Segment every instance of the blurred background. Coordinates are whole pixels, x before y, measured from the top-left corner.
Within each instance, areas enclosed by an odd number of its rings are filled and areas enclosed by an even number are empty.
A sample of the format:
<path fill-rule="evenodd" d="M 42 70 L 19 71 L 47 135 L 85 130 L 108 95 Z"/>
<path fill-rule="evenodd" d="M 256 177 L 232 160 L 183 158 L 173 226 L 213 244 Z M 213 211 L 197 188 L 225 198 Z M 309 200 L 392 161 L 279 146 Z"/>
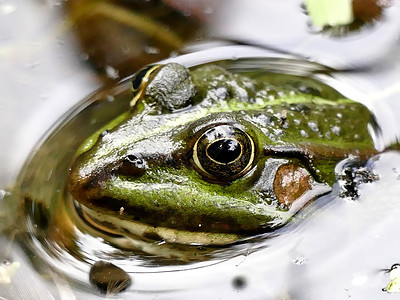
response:
<path fill-rule="evenodd" d="M 52 125 L 63 112 L 98 87 L 110 84 L 132 74 L 144 65 L 184 54 L 226 45 L 245 44 L 282 53 L 288 53 L 341 70 L 371 70 L 375 72 L 363 72 L 374 79 L 374 86 L 364 82 L 362 88 L 378 91 L 381 100 L 383 86 L 393 89 L 398 73 L 397 63 L 400 25 L 398 1 L 354 0 L 352 5 L 354 17 L 347 24 L 338 26 L 335 21 L 314 25 L 306 9 L 305 2 L 298 0 L 254 0 L 250 3 L 238 0 L 226 1 L 197 0 L 123 0 L 106 1 L 72 0 L 2 0 L 0 4 L 0 64 L 2 80 L 0 92 L 1 117 L 0 182 L 4 185 L 12 184 L 18 170 L 27 155 L 44 131 Z M 397 101 L 386 100 L 392 105 L 397 106 Z M 233 55 L 226 51 L 227 59 Z"/>

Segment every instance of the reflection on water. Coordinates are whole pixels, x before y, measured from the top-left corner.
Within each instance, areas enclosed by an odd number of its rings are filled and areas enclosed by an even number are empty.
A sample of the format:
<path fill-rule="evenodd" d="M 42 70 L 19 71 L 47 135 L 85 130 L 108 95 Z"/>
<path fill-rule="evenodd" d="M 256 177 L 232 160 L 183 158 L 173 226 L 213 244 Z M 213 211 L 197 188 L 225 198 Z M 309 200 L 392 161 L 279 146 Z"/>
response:
<path fill-rule="evenodd" d="M 185 298 L 193 292 L 212 298 L 217 294 L 224 298 L 232 297 L 303 298 L 317 298 L 333 286 L 344 285 L 343 291 L 337 293 L 334 298 L 341 298 L 344 294 L 363 296 L 372 294 L 380 297 L 386 276 L 378 270 L 396 262 L 396 252 L 389 248 L 380 250 L 384 255 L 375 258 L 373 263 L 358 259 L 372 254 L 369 249 L 364 255 L 364 244 L 376 240 L 387 240 L 389 231 L 381 232 L 380 223 L 393 223 L 397 212 L 396 199 L 396 187 L 387 192 L 384 187 L 394 185 L 400 177 L 400 156 L 396 153 L 385 153 L 372 158 L 366 165 L 380 180 L 362 184 L 359 188 L 360 199 L 354 200 L 338 197 L 342 187 L 336 184 L 332 192 L 310 205 L 288 225 L 272 234 L 262 234 L 228 247 L 216 248 L 174 245 L 144 240 L 123 239 L 96 231 L 81 220 L 76 211 L 66 188 L 66 183 L 69 165 L 78 147 L 91 134 L 125 111 L 131 97 L 128 81 L 112 88 L 101 90 L 65 114 L 65 118 L 43 138 L 40 146 L 28 161 L 14 190 L 5 198 L 8 211 L 19 218 L 18 226 L 12 225 L 4 229 L 15 243 L 5 242 L 11 247 L 21 247 L 25 253 L 18 256 L 7 250 L 10 261 L 34 266 L 46 280 L 41 284 L 48 285 L 50 280 L 56 282 L 42 291 L 50 289 L 50 293 L 88 293 L 93 296 L 101 294 L 92 284 L 111 294 L 129 287 L 120 296 L 127 299 L 133 296 L 146 299 L 149 295 L 158 295 L 163 298 Z M 220 63 L 236 71 L 251 69 L 264 64 L 271 71 L 302 75 L 318 73 L 320 67 L 294 61 L 276 60 L 240 60 Z M 111 288 L 96 279 L 103 271 L 122 279 L 114 279 Z M 335 81 L 334 75 L 322 74 L 319 79 Z M 386 196 L 378 202 L 375 197 L 379 189 Z M 29 262 L 21 259 L 27 255 Z M 348 282 L 342 279 L 349 275 Z M 312 290 L 316 297 L 309 295 Z M 338 278 L 334 274 L 344 274 Z"/>
<path fill-rule="evenodd" d="M 79 112 L 87 121 L 84 128 L 73 122 L 65 122 L 63 129 L 74 134 L 58 136 L 58 132 L 50 132 L 41 140 L 51 142 L 35 154 L 44 157 L 39 161 L 32 160 L 29 173 L 25 168 L 20 177 L 26 184 L 10 193 L 3 191 L 0 195 L 0 229 L 3 233 L 0 242 L 0 259 L 4 261 L 0 268 L 0 296 L 9 299 L 88 299 L 101 297 L 89 283 L 90 265 L 99 260 L 112 261 L 129 274 L 133 284 L 120 297 L 127 299 L 133 298 L 145 299 L 157 297 L 164 299 L 208 298 L 289 299 L 341 299 L 351 297 L 358 299 L 383 299 L 392 295 L 381 291 L 391 279 L 384 271 L 400 261 L 398 253 L 399 204 L 400 157 L 398 152 L 388 151 L 370 160 L 368 165 L 380 180 L 360 185 L 358 201 L 338 198 L 339 186 L 335 186 L 332 193 L 321 198 L 280 233 L 272 238 L 262 235 L 226 249 L 198 249 L 213 254 L 213 259 L 192 264 L 159 262 L 146 252 L 138 253 L 116 248 L 100 238 L 95 238 L 87 231 L 78 230 L 74 222 L 79 222 L 79 218 L 71 219 L 76 210 L 65 202 L 65 177 L 57 175 L 65 172 L 76 148 L 86 136 L 124 110 L 123 106 L 107 105 L 106 115 L 101 104 L 113 103 L 114 98 L 99 94 L 100 102 L 90 104 L 90 110 L 71 110 L 67 115 L 73 116 Z M 237 2 L 217 14 L 225 24 L 216 24 L 212 31 L 215 36 L 241 41 L 262 41 L 261 44 L 299 53 L 335 67 L 380 64 L 362 72 L 336 74 L 326 81 L 346 96 L 361 101 L 374 111 L 383 130 L 382 144 L 389 145 L 400 135 L 400 125 L 395 117 L 399 108 L 398 66 L 392 63 L 393 55 L 397 54 L 398 12 L 399 5 L 396 1 L 382 18 L 383 22 L 356 38 L 333 41 L 326 36 L 310 36 L 306 29 L 305 16 L 299 13 L 300 1 L 288 1 L 283 4 L 259 11 L 270 12 L 276 16 L 257 18 L 256 4 L 249 8 L 249 16 L 237 17 Z M 12 55 L 2 46 L 0 56 L 7 54 L 7 73 L 12 68 L 18 76 L 11 76 L 14 88 L 1 91 L 5 107 L 2 114 L 6 121 L 2 128 L 5 153 L 2 166 L 15 155 L 24 156 L 29 150 L 23 148 L 33 144 L 41 133 L 69 107 L 97 84 L 86 76 L 74 77 L 79 71 L 63 70 L 57 62 L 57 54 L 70 65 L 72 61 L 80 68 L 77 57 L 60 51 L 62 42 L 54 42 L 53 63 L 47 66 L 42 56 L 38 61 L 34 55 L 27 57 L 21 50 L 36 49 L 37 41 L 28 38 L 36 32 L 19 30 L 26 33 L 20 40 L 30 41 Z M 20 7 L 2 3 L 0 13 L 13 17 Z M 17 137 L 11 142 L 8 137 L 10 124 Z M 45 84 L 35 81 L 45 73 Z M 249 27 L 262 29 L 249 34 Z M 34 131 L 32 124 L 43 127 Z M 25 77 L 26 71 L 32 72 L 31 76 Z M 20 124 L 28 125 L 21 131 Z M 77 87 L 86 87 L 77 93 Z M 60 145 L 69 145 L 60 151 Z M 5 179 L 13 176 L 1 174 Z"/>
<path fill-rule="evenodd" d="M 189 5 L 179 1 L 94 1 L 88 0 L 82 1 L 70 0 L 65 3 L 64 9 L 82 48 L 82 54 L 86 56 L 86 60 L 100 73 L 114 80 L 128 76 L 141 67 L 150 63 L 169 57 L 173 53 L 177 54 L 184 46 L 187 41 L 200 40 L 204 35 L 205 11 L 191 10 Z M 181 11 L 176 10 L 166 4 L 176 5 Z M 212 4 L 208 7 L 212 9 Z"/>

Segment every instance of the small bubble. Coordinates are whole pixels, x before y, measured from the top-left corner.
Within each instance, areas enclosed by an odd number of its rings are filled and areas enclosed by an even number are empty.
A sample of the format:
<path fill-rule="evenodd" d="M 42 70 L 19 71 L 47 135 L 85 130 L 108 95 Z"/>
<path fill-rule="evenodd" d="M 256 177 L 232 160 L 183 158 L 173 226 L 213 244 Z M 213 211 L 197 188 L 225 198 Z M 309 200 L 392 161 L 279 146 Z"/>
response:
<path fill-rule="evenodd" d="M 306 131 L 302 130 L 300 130 L 300 132 L 301 136 L 306 138 L 309 137 L 308 133 Z"/>
<path fill-rule="evenodd" d="M 311 130 L 315 132 L 319 132 L 318 124 L 317 123 L 313 121 L 310 121 L 309 120 L 308 125 Z"/>
<path fill-rule="evenodd" d="M 262 98 L 258 97 L 256 97 L 255 100 L 257 102 L 254 102 L 258 105 L 263 105 L 264 102 Z"/>
<path fill-rule="evenodd" d="M 330 141 L 331 137 L 331 133 L 328 131 L 326 132 L 325 133 L 325 138 L 329 139 Z"/>
<path fill-rule="evenodd" d="M 113 102 L 115 99 L 116 98 L 112 95 L 108 95 L 106 98 L 107 101 L 109 102 Z"/>
<path fill-rule="evenodd" d="M 220 99 L 225 100 L 228 95 L 229 94 L 226 88 L 224 87 L 218 87 L 215 92 L 216 96 Z"/>
<path fill-rule="evenodd" d="M 331 129 L 332 133 L 336 134 L 338 137 L 340 134 L 341 128 L 338 126 L 331 126 Z"/>
<path fill-rule="evenodd" d="M 335 115 L 339 118 L 342 118 L 343 114 L 342 116 L 342 113 L 337 113 L 337 115 Z"/>

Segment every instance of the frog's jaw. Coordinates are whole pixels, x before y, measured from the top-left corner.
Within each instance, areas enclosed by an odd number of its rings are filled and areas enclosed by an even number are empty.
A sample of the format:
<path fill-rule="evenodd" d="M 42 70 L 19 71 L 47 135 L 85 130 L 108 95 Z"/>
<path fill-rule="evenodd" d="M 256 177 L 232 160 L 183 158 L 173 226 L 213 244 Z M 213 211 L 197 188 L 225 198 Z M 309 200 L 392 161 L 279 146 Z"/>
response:
<path fill-rule="evenodd" d="M 122 206 L 118 212 L 102 212 L 98 207 L 90 208 L 75 201 L 77 209 L 83 220 L 96 230 L 102 232 L 107 236 L 113 237 L 113 241 L 124 239 L 125 248 L 127 248 L 127 242 L 131 239 L 135 240 L 134 244 L 138 243 L 138 238 L 145 241 L 162 242 L 175 244 L 194 245 L 209 245 L 220 246 L 232 244 L 252 233 L 250 232 L 243 232 L 239 233 L 202 231 L 201 229 L 194 231 L 162 226 L 157 226 L 152 223 L 147 223 L 124 218 L 127 213 Z M 279 227 L 286 222 L 309 202 L 331 190 L 324 184 L 317 184 L 315 188 L 302 195 L 292 206 L 287 212 L 282 212 L 281 216 L 269 222 L 270 228 Z M 269 231 L 265 227 L 256 232 L 262 232 Z M 160 220 L 167 216 L 159 216 Z"/>
<path fill-rule="evenodd" d="M 171 228 L 154 226 L 142 222 L 122 219 L 123 211 L 120 211 L 120 215 L 116 216 L 108 214 L 103 214 L 98 212 L 83 205 L 77 204 L 76 205 L 82 217 L 89 225 L 110 235 L 116 236 L 122 233 L 136 239 L 137 237 L 151 239 L 149 240 L 163 241 L 170 243 L 197 245 L 225 245 L 233 243 L 241 238 L 241 235 L 225 233 L 199 232 L 195 232 L 184 230 L 179 230 Z"/>

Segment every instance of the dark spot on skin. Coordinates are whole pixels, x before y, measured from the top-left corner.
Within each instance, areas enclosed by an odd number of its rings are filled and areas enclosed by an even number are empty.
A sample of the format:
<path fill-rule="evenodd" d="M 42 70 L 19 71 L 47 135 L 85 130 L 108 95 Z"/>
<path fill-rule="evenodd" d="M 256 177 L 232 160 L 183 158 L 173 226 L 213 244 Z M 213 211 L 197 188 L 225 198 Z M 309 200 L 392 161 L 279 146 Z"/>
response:
<path fill-rule="evenodd" d="M 247 285 L 247 281 L 246 281 L 245 277 L 241 276 L 237 276 L 233 278 L 232 283 L 233 286 L 235 290 L 240 290 L 244 289 Z"/>
<path fill-rule="evenodd" d="M 103 261 L 98 261 L 91 267 L 89 275 L 89 279 L 90 283 L 98 288 L 102 293 L 111 294 L 115 294 L 123 291 L 129 287 L 132 283 L 132 280 L 128 273 L 123 270 L 117 266 L 111 263 Z"/>

